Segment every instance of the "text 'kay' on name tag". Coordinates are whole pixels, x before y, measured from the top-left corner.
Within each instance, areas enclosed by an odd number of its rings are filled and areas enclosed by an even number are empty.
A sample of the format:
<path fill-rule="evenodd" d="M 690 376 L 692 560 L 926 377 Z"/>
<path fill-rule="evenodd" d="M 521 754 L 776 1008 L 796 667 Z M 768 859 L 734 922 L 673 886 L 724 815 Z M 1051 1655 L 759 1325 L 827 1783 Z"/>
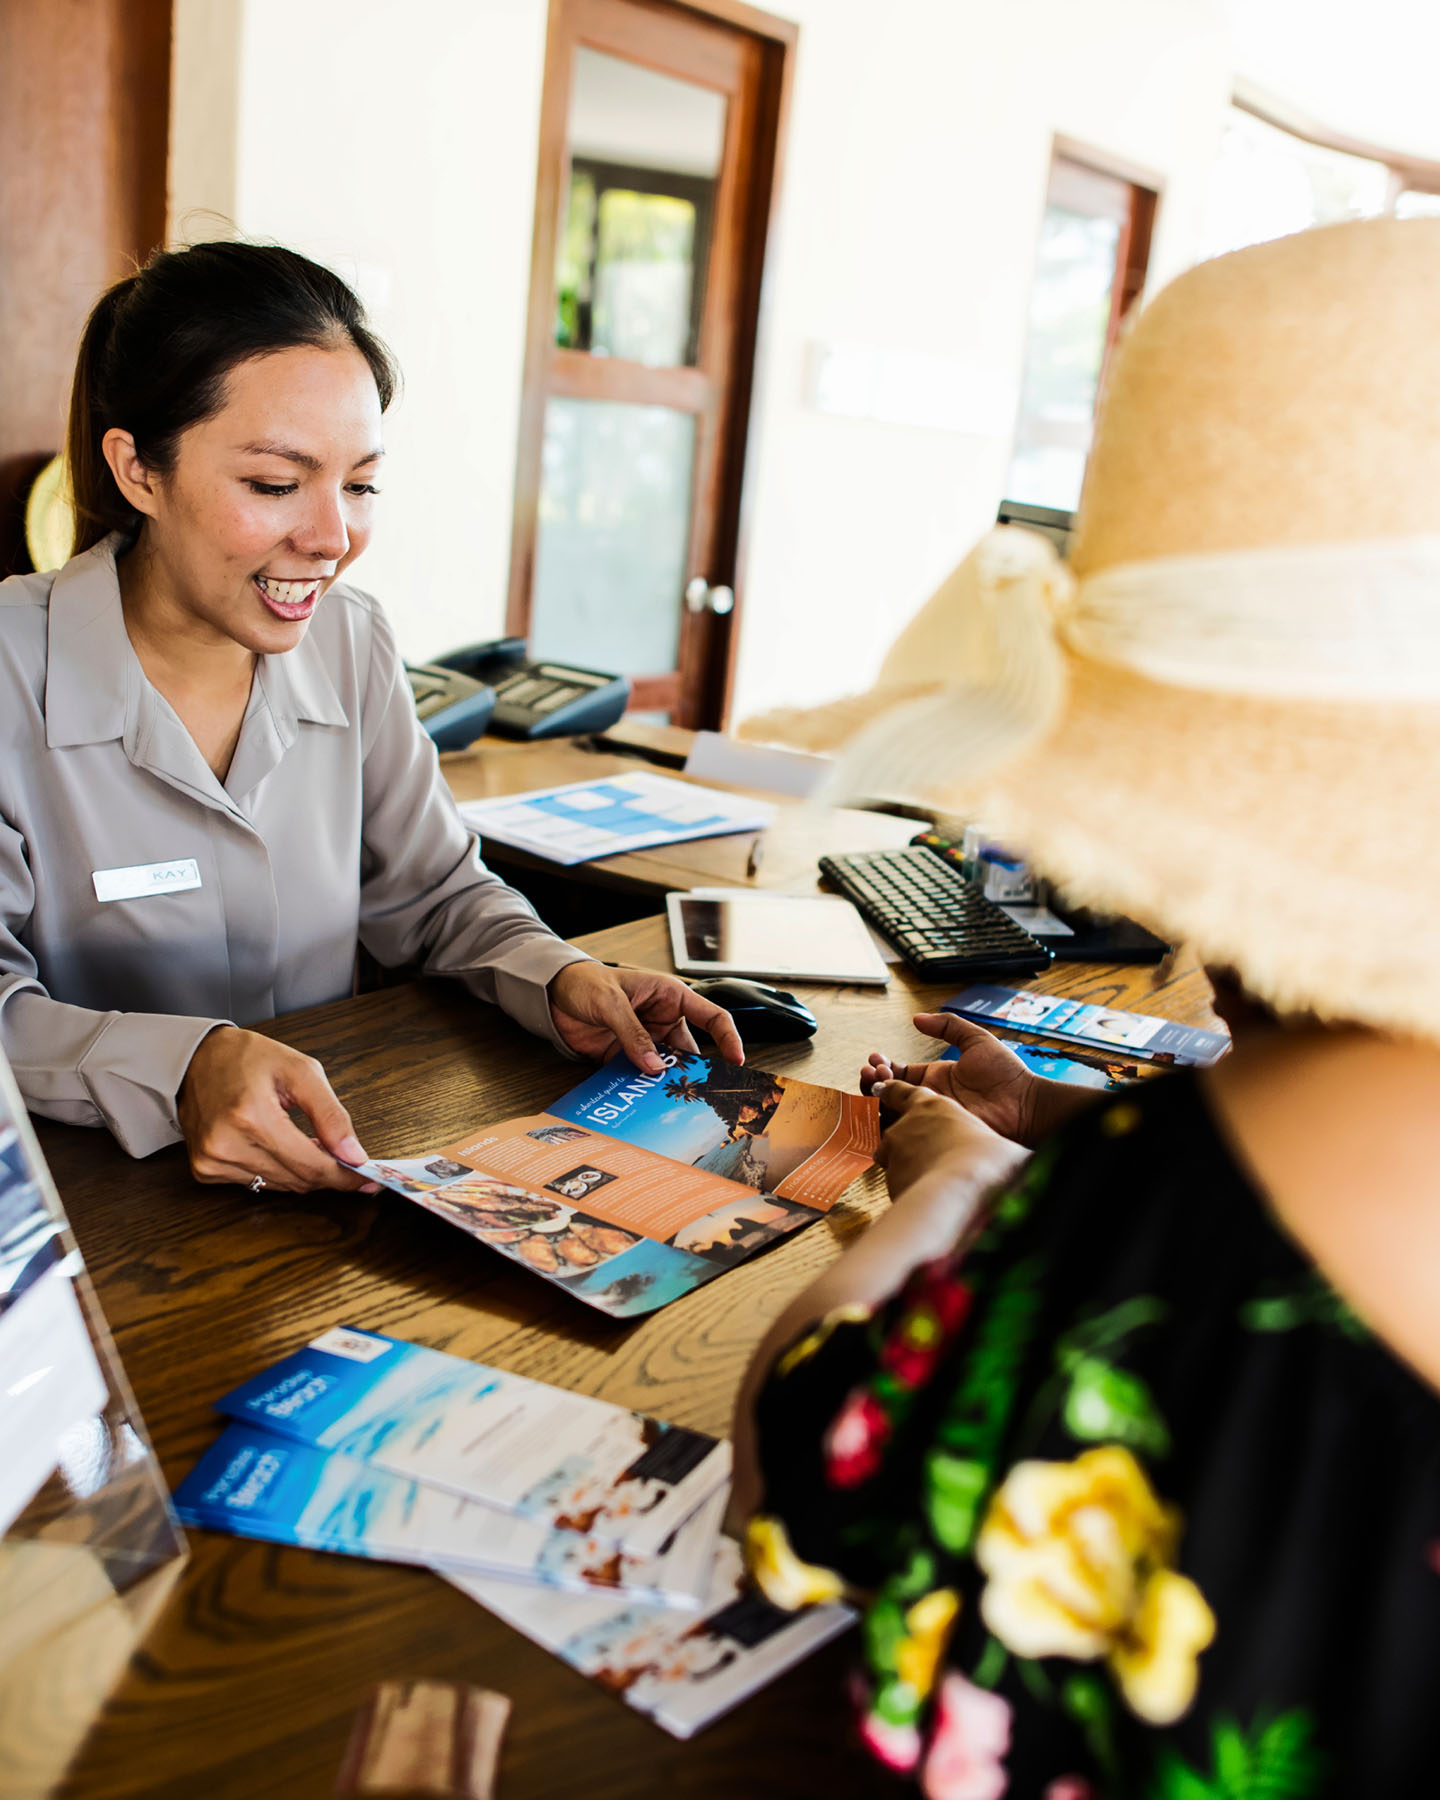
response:
<path fill-rule="evenodd" d="M 98 900 L 102 902 L 125 900 L 198 888 L 203 884 L 195 858 L 175 861 L 92 871 L 92 879 Z"/>

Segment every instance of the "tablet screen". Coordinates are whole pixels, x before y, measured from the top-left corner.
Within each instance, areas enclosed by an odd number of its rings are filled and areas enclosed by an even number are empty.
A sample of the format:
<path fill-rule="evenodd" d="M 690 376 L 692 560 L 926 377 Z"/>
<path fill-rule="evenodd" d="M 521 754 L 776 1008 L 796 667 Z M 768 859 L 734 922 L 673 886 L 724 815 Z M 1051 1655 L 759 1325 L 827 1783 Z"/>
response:
<path fill-rule="evenodd" d="M 860 915 L 848 903 L 827 898 L 746 894 L 732 898 L 683 896 L 672 901 L 678 915 L 679 959 L 688 970 L 709 967 L 735 972 L 805 975 L 813 979 L 882 980 L 887 972 Z"/>

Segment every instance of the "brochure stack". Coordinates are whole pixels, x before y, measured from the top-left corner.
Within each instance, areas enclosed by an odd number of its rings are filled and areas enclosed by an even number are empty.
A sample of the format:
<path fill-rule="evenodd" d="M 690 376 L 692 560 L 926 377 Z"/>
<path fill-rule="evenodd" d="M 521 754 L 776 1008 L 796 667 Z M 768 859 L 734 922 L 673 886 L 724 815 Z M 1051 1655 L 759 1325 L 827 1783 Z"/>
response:
<path fill-rule="evenodd" d="M 176 1492 L 176 1507 L 185 1522 L 277 1542 L 432 1567 L 502 1618 L 678 1735 L 688 1736 L 849 1625 L 850 1611 L 835 1605 L 793 1617 L 745 1590 L 737 1549 L 720 1535 L 731 1471 L 728 1443 L 602 1401 L 350 1326 L 337 1326 L 218 1401 L 232 1422 Z"/>

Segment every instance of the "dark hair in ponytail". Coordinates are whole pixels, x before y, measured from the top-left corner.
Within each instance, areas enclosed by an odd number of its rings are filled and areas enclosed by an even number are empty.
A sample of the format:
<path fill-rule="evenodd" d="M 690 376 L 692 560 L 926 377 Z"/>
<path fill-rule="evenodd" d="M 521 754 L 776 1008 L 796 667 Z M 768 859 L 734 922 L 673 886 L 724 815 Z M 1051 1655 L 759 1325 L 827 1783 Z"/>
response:
<path fill-rule="evenodd" d="M 283 247 L 219 241 L 154 255 L 142 269 L 111 287 L 92 309 L 81 340 L 70 404 L 68 457 L 76 514 L 75 551 L 85 551 L 113 530 L 135 531 L 141 519 L 123 498 L 102 452 L 102 439 L 111 428 L 128 430 L 146 467 L 162 474 L 171 470 L 180 433 L 213 414 L 223 404 L 226 377 L 241 362 L 288 348 L 353 346 L 364 357 L 374 376 L 382 408 L 388 407 L 398 381 L 393 356 L 370 328 L 358 296 L 333 272 Z"/>

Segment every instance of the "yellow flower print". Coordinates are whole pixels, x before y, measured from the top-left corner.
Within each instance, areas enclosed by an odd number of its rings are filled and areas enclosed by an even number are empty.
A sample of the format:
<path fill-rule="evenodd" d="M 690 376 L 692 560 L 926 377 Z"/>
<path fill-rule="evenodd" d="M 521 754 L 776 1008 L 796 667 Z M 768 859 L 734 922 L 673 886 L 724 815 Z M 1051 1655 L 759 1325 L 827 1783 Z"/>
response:
<path fill-rule="evenodd" d="M 1127 1135 L 1134 1131 L 1142 1121 L 1141 1110 L 1131 1102 L 1125 1101 L 1110 1106 L 1100 1115 L 1100 1127 L 1106 1135 L 1114 1137 Z"/>
<path fill-rule="evenodd" d="M 864 1323 L 871 1318 L 874 1309 L 862 1303 L 849 1303 L 839 1306 L 828 1313 L 804 1336 L 783 1353 L 775 1364 L 774 1374 L 782 1379 L 796 1368 L 816 1355 L 837 1327 L 846 1323 Z"/>
<path fill-rule="evenodd" d="M 750 1572 L 766 1597 L 775 1605 L 787 1610 L 838 1600 L 844 1595 L 844 1583 L 834 1571 L 803 1562 L 794 1552 L 783 1523 L 772 1517 L 757 1514 L 746 1526 L 745 1552 Z"/>
<path fill-rule="evenodd" d="M 1144 1589 L 1128 1630 L 1112 1646 L 1109 1661 L 1130 1706 L 1138 1716 L 1154 1724 L 1167 1724 L 1184 1714 L 1193 1699 L 1198 1679 L 1197 1655 L 1214 1639 L 1215 1620 L 1194 1582 L 1169 1570 L 1153 1572 Z"/>
<path fill-rule="evenodd" d="M 959 1598 L 953 1590 L 940 1588 L 910 1606 L 905 1615 L 906 1636 L 897 1644 L 895 1652 L 896 1673 L 899 1679 L 909 1684 L 921 1699 L 929 1694 L 947 1641 L 960 1608 Z"/>
<path fill-rule="evenodd" d="M 988 1578 L 980 1612 L 993 1635 L 1015 1654 L 1028 1657 L 1064 1656 L 1085 1662 L 1106 1657 L 1132 1711 L 1154 1725 L 1179 1719 L 1192 1701 L 1198 1677 L 1196 1658 L 1214 1636 L 1214 1618 L 1195 1584 L 1172 1570 L 1180 1533 L 1180 1515 L 1157 1499 L 1140 1465 L 1126 1448 L 1110 1445 L 1086 1452 L 1072 1463 L 1029 1461 L 1016 1464 L 992 1500 L 976 1542 L 976 1561 Z"/>

